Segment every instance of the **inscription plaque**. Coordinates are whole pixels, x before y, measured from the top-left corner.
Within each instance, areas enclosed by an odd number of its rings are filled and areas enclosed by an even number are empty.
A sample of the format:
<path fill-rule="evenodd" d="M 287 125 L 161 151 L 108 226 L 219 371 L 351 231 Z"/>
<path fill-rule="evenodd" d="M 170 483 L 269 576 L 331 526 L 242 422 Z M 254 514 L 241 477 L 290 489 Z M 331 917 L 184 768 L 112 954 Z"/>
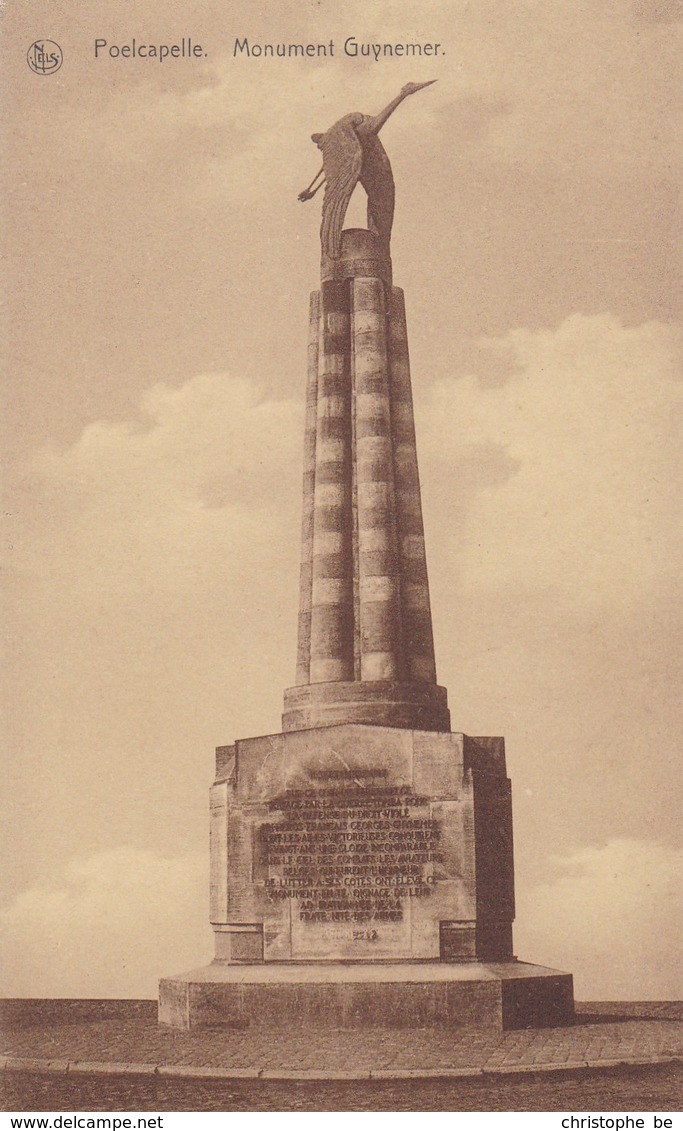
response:
<path fill-rule="evenodd" d="M 437 881 L 436 869 L 443 859 L 439 850 L 440 826 L 430 815 L 430 799 L 414 794 L 409 787 L 350 790 L 346 788 L 295 790 L 269 801 L 269 809 L 282 815 L 280 820 L 261 825 L 262 844 L 268 875 L 264 885 L 269 900 L 296 899 L 299 920 L 311 923 L 340 922 L 397 922 L 403 918 L 403 901 L 406 897 L 427 898 Z"/>

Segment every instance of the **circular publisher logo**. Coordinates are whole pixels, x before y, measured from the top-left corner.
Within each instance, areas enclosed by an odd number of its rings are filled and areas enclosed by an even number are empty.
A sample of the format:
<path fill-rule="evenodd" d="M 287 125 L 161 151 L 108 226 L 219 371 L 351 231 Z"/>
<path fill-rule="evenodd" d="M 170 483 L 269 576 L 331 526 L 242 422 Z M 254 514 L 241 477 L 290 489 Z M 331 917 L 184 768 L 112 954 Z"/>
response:
<path fill-rule="evenodd" d="M 63 54 L 59 45 L 55 42 L 48 39 L 44 39 L 33 42 L 27 52 L 27 61 L 30 68 L 37 75 L 49 75 L 54 73 L 61 67 L 63 60 Z"/>

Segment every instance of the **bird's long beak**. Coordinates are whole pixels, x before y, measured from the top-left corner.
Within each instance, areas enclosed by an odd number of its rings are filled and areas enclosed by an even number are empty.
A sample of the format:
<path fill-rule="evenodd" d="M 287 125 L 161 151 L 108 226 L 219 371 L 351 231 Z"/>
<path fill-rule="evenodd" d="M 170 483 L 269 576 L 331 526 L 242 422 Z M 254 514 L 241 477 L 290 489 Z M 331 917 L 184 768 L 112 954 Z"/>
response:
<path fill-rule="evenodd" d="M 430 81 L 418 84 L 416 84 L 417 89 L 421 89 L 434 84 L 434 83 L 439 80 L 430 80 Z"/>

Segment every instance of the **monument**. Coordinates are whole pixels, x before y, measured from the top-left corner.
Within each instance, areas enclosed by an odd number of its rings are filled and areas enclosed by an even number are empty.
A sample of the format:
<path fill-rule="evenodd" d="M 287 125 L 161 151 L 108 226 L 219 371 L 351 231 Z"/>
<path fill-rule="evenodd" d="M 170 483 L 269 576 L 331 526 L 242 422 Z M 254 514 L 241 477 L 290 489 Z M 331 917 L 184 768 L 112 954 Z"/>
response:
<path fill-rule="evenodd" d="M 485 1026 L 503 1028 L 570 1023 L 573 1017 L 572 976 L 521 962 L 513 954 L 514 887 L 511 798 L 503 738 L 452 734 L 446 689 L 437 683 L 417 460 L 403 292 L 393 285 L 390 245 L 395 196 L 390 163 L 377 135 L 390 113 L 426 84 L 410 84 L 377 116 L 350 114 L 313 139 L 322 151 L 324 167 L 299 199 L 310 200 L 324 183 L 320 288 L 311 294 L 305 436 L 302 543 L 296 685 L 285 691 L 282 732 L 218 747 L 211 799 L 211 916 L 217 956 L 211 966 L 160 981 L 159 1021 L 180 1028 L 225 1024 L 311 1025 L 324 1027 Z M 358 181 L 368 193 L 368 229 L 342 230 L 348 203 Z"/>

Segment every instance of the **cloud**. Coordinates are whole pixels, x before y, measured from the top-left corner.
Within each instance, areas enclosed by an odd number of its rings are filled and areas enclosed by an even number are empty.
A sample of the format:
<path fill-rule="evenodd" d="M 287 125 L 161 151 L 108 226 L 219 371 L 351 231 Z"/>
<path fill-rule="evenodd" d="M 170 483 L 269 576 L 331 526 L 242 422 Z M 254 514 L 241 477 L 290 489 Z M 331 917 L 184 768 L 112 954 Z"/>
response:
<path fill-rule="evenodd" d="M 573 973 L 577 1000 L 678 1000 L 683 992 L 679 955 L 680 930 L 683 923 L 683 852 L 653 841 L 619 838 L 599 846 L 581 848 L 564 857 L 552 858 L 557 873 L 553 881 L 517 891 L 516 951 L 521 958 Z"/>
<path fill-rule="evenodd" d="M 204 852 L 165 857 L 151 851 L 122 848 L 69 860 L 56 883 L 23 891 L 0 915 L 5 951 L 1 992 L 9 996 L 118 997 L 156 997 L 158 978 L 201 965 L 210 960 L 207 896 L 208 858 Z M 554 857 L 555 879 L 517 892 L 516 950 L 520 958 L 574 973 L 577 999 L 630 1000 L 675 999 L 681 996 L 677 941 L 683 910 L 680 882 L 683 854 L 656 842 L 619 838 L 599 847 L 580 848 L 566 857 Z"/>
<path fill-rule="evenodd" d="M 683 19 L 683 5 L 682 0 L 635 0 L 634 7 L 634 17 L 637 22 L 645 25 L 654 24 L 670 24 Z"/>
<path fill-rule="evenodd" d="M 458 0 L 421 5 L 419 21 L 407 0 L 393 4 L 391 11 L 369 11 L 367 5 L 346 0 L 343 17 L 319 4 L 277 13 L 254 10 L 245 29 L 237 15 L 227 36 L 225 13 L 202 13 L 203 40 L 209 56 L 191 74 L 176 73 L 171 86 L 163 67 L 128 69 L 125 83 L 115 83 L 120 65 L 102 58 L 97 65 L 99 81 L 109 79 L 107 99 L 87 71 L 93 91 L 88 117 L 83 115 L 79 87 L 70 89 L 64 112 L 60 109 L 62 144 L 75 155 L 83 147 L 117 163 L 154 161 L 165 167 L 169 146 L 185 155 L 173 179 L 201 166 L 194 187 L 199 193 L 225 191 L 229 178 L 242 169 L 259 195 L 258 173 L 281 171 L 288 180 L 291 163 L 311 153 L 308 135 L 351 109 L 378 110 L 407 78 L 405 57 L 376 62 L 346 57 L 342 44 L 351 30 L 361 42 L 439 41 L 446 54 L 410 60 L 412 79 L 440 79 L 428 99 L 416 100 L 406 120 L 391 125 L 397 139 L 426 126 L 435 145 L 444 111 L 455 133 L 454 170 L 470 147 L 509 163 L 522 160 L 640 164 L 646 153 L 651 163 L 670 164 L 676 149 L 663 145 L 662 119 L 675 123 L 658 83 L 668 82 L 671 101 L 672 71 L 665 65 L 668 52 L 675 59 L 673 43 L 643 44 L 634 36 L 632 24 L 672 23 L 680 11 L 676 0 L 634 4 L 631 0 L 587 10 L 585 5 L 569 4 L 560 22 L 555 10 L 524 2 L 507 11 L 498 2 L 464 5 Z M 233 54 L 235 35 L 252 43 L 335 43 L 335 56 L 280 63 Z M 479 133 L 493 118 L 496 128 L 487 131 L 487 146 L 479 147 Z M 353 89 L 356 105 L 349 105 L 349 88 Z"/>
<path fill-rule="evenodd" d="M 561 601 L 625 605 L 674 576 L 678 530 L 674 517 L 681 486 L 671 421 L 681 405 L 681 338 L 678 329 L 655 321 L 631 328 L 610 314 L 587 316 L 576 313 L 551 330 L 517 329 L 500 338 L 480 339 L 477 371 L 463 379 L 438 382 L 427 405 L 419 409 L 419 440 L 426 480 L 425 497 L 428 510 L 448 503 L 462 506 L 461 521 L 450 529 L 466 593 L 499 586 L 545 589 Z"/>
<path fill-rule="evenodd" d="M 503 337 L 480 339 L 473 374 L 439 381 L 416 399 L 424 504 L 434 519 L 430 550 L 442 563 L 444 551 L 458 566 L 465 594 L 490 589 L 532 587 L 569 602 L 625 605 L 673 578 L 678 530 L 673 518 L 680 493 L 672 423 L 681 401 L 679 330 L 658 322 L 625 327 L 616 316 L 575 314 L 552 330 L 515 329 Z M 73 446 L 44 448 L 31 460 L 25 485 L 42 504 L 18 541 L 17 564 L 38 576 L 80 570 L 71 583 L 87 588 L 89 577 L 98 591 L 125 583 L 127 590 L 199 592 L 240 583 L 253 567 L 269 570 L 268 547 L 277 551 L 277 562 L 296 563 L 300 486 L 302 406 L 295 400 L 275 400 L 261 393 L 255 382 L 218 373 L 197 376 L 176 387 L 159 382 L 143 394 L 137 419 L 92 422 Z"/>
<path fill-rule="evenodd" d="M 592 841 L 597 826 L 605 837 L 650 835 L 653 826 L 667 843 L 679 843 L 680 819 L 674 800 L 682 769 L 670 739 L 681 730 L 681 700 L 677 686 L 683 630 L 677 564 L 680 559 L 680 472 L 674 426 L 680 398 L 678 330 L 659 322 L 627 327 L 612 315 L 575 315 L 550 330 L 517 329 L 498 339 L 482 341 L 475 373 L 437 382 L 429 396 L 416 397 L 418 438 L 439 677 L 449 689 L 454 730 L 506 735 L 515 799 L 518 861 L 528 880 L 546 878 L 548 845 L 565 853 Z M 488 378 L 491 351 L 496 365 L 494 382 Z"/>
<path fill-rule="evenodd" d="M 83 864 L 20 899 L 13 912 L 25 923 L 43 907 L 53 920 L 84 914 L 93 939 L 92 905 L 104 874 L 117 907 L 138 898 L 143 850 L 166 861 L 202 842 L 212 745 L 278 729 L 281 690 L 293 668 L 297 593 L 302 411 L 297 402 L 266 397 L 254 381 L 208 373 L 176 386 L 159 382 L 147 391 L 134 418 L 93 422 L 71 446 L 44 448 L 27 467 L 26 490 L 32 502 L 17 537 L 16 742 L 21 773 L 31 749 L 33 774 L 17 806 L 23 829 L 42 829 L 27 842 L 25 882 L 48 844 L 55 864 L 79 851 L 102 862 L 97 882 Z M 679 702 L 672 645 L 675 490 L 670 432 L 676 389 L 676 332 L 660 322 L 628 327 L 611 315 L 576 315 L 550 330 L 521 329 L 481 341 L 473 373 L 421 388 L 416 403 L 439 670 L 450 691 L 454 730 L 507 735 L 513 783 L 521 900 L 531 884 L 549 901 L 555 884 L 547 843 L 570 860 L 593 840 L 597 823 L 610 843 L 628 836 L 645 842 L 655 824 L 663 846 L 679 834 L 674 765 L 669 754 Z M 66 958 L 56 981 L 71 992 L 139 992 L 106 943 L 107 960 L 79 991 Z M 519 948 L 521 956 L 574 969 L 550 934 Z M 47 993 L 49 963 L 38 941 L 26 948 L 26 980 Z M 137 856 L 121 861 L 122 891 L 104 850 L 126 842 Z M 148 975 L 194 963 L 190 954 L 175 961 L 145 959 Z M 169 899 L 159 896 L 157 936 L 163 939 Z M 125 916 L 120 915 L 116 946 L 125 951 Z M 55 961 L 72 946 L 69 934 L 54 950 Z M 590 992 L 607 998 L 596 973 Z M 585 970 L 603 969 L 587 951 Z"/>
<path fill-rule="evenodd" d="M 106 852 L 69 859 L 57 884 L 24 890 L 0 915 L 5 953 L 1 992 L 7 996 L 54 997 L 156 997 L 159 977 L 198 966 L 210 960 L 210 932 L 208 928 L 208 859 L 204 852 L 166 858 L 153 852 L 123 847 Z"/>
<path fill-rule="evenodd" d="M 27 482 L 42 500 L 37 527 L 30 531 L 17 557 L 24 566 L 53 575 L 61 569 L 71 573 L 76 559 L 80 566 L 75 585 L 86 586 L 90 577 L 97 588 L 125 583 L 127 588 L 177 592 L 180 584 L 196 586 L 204 571 L 214 572 L 220 560 L 221 574 L 238 578 L 257 552 L 265 553 L 265 546 L 282 527 L 283 515 L 297 514 L 302 410 L 295 402 L 270 400 L 260 393 L 255 383 L 219 372 L 195 377 L 176 387 L 159 382 L 143 394 L 138 418 L 120 422 L 100 420 L 86 426 L 77 442 L 67 447 L 44 447 L 30 462 Z M 241 543 L 242 553 L 228 553 Z"/>
<path fill-rule="evenodd" d="M 41 828 L 54 858 L 123 843 L 170 852 L 192 847 L 201 838 L 212 747 L 240 736 L 278 730 L 282 688 L 294 673 L 301 491 L 302 405 L 265 397 L 255 384 L 224 374 L 208 374 L 176 387 L 160 382 L 146 392 L 137 415 L 126 421 L 94 421 L 71 446 L 42 448 L 26 465 L 23 494 L 31 503 L 15 515 L 11 554 L 12 578 L 10 757 L 15 759 L 22 838 L 28 828 Z M 28 836 L 23 856 L 13 847 L 13 869 L 23 876 L 41 850 Z M 35 753 L 36 776 L 30 785 L 24 774 L 29 749 Z"/>

